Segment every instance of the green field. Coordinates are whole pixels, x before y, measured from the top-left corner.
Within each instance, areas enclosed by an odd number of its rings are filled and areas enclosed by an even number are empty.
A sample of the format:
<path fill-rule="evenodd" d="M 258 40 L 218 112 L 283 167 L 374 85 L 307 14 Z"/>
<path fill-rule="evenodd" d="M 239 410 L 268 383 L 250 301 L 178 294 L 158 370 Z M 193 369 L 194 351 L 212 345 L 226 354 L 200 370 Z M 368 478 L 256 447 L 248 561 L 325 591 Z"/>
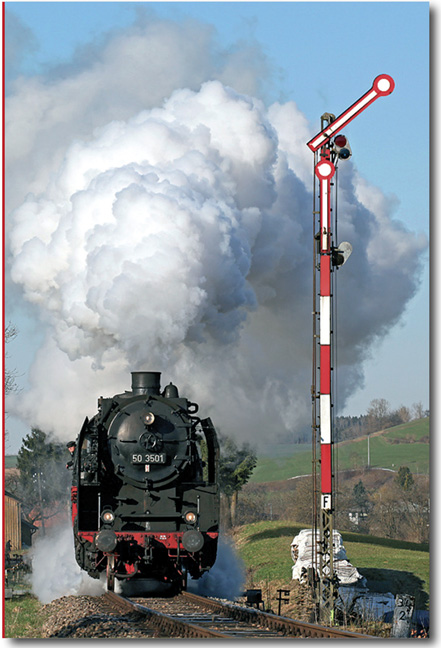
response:
<path fill-rule="evenodd" d="M 393 594 L 408 593 L 416 597 L 416 607 L 420 609 L 428 608 L 429 600 L 429 546 L 400 541 L 361 535 L 343 531 L 342 536 L 348 559 L 367 580 L 368 587 L 373 591 L 392 592 Z M 238 551 L 247 568 L 252 574 L 253 582 L 290 580 L 293 563 L 290 551 L 290 544 L 295 536 L 305 526 L 285 521 L 264 521 L 240 527 L 235 535 Z"/>
<path fill-rule="evenodd" d="M 396 470 L 401 466 L 406 465 L 414 473 L 429 474 L 429 417 L 388 429 L 382 432 L 371 435 L 369 443 L 370 447 L 370 466 L 374 468 L 382 468 Z M 258 462 L 250 481 L 256 483 L 284 480 L 294 477 L 311 473 L 311 448 L 306 446 L 294 444 L 290 447 L 285 443 L 278 453 L 274 452 L 258 457 Z M 357 439 L 335 444 L 335 456 L 339 470 L 352 469 L 359 469 L 368 465 L 368 440 L 365 436 Z"/>
<path fill-rule="evenodd" d="M 14 468 L 16 467 L 17 459 L 17 455 L 6 455 L 4 458 L 4 467 L 7 468 Z"/>

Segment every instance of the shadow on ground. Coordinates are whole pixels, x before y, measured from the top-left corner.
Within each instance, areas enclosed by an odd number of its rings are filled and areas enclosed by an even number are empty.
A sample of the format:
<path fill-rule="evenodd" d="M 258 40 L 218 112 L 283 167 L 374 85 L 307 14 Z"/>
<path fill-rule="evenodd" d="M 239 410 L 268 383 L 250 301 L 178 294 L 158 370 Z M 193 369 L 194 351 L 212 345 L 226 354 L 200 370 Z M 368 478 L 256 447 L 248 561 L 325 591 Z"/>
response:
<path fill-rule="evenodd" d="M 424 582 L 411 572 L 376 568 L 358 568 L 359 573 L 366 578 L 368 590 L 382 593 L 389 592 L 395 595 L 400 594 L 407 594 L 415 597 L 415 607 L 418 609 L 428 609 L 429 599 L 428 593 L 424 591 Z"/>

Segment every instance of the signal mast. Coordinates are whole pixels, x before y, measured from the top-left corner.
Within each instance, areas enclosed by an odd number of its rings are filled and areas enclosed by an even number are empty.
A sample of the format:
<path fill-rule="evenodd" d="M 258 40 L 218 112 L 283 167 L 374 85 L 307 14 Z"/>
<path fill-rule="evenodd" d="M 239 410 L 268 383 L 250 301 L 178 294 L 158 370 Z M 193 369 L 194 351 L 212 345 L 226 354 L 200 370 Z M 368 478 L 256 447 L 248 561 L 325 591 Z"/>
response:
<path fill-rule="evenodd" d="M 352 154 L 347 138 L 339 132 L 378 98 L 393 93 L 395 84 L 391 76 L 383 74 L 375 78 L 371 89 L 337 118 L 333 114 L 325 113 L 321 118 L 321 131 L 307 143 L 314 156 L 314 271 L 313 286 L 314 296 L 313 319 L 313 366 L 312 399 L 314 520 L 313 539 L 313 562 L 315 585 L 318 580 L 318 589 L 320 622 L 328 625 L 333 623 L 335 597 L 337 593 L 338 579 L 334 571 L 333 558 L 333 519 L 335 508 L 333 488 L 334 484 L 333 455 L 334 436 L 333 405 L 333 385 L 332 372 L 334 360 L 333 321 L 333 272 L 347 260 L 353 249 L 349 243 L 343 242 L 338 246 L 334 246 L 333 235 L 336 231 L 337 213 L 332 208 L 331 193 L 339 159 L 348 159 Z M 317 485 L 317 468 L 320 464 L 320 491 Z M 317 446 L 320 446 L 320 458 L 317 459 Z M 320 493 L 320 501 L 317 507 L 317 493 Z"/>

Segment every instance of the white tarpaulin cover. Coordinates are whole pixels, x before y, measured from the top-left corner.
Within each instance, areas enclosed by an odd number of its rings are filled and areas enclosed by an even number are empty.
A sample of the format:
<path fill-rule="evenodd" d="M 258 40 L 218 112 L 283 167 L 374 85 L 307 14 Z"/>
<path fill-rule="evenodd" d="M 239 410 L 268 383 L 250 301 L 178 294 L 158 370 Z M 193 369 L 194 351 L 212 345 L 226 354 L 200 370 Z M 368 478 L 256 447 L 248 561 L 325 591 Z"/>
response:
<path fill-rule="evenodd" d="M 307 570 L 312 567 L 313 532 L 309 529 L 304 529 L 294 538 L 291 544 L 291 553 L 294 563 L 292 570 L 292 579 L 295 579 L 302 583 L 307 583 Z M 333 530 L 333 552 L 334 570 L 339 579 L 341 585 L 352 585 L 364 579 L 358 571 L 347 559 L 346 553 L 340 532 Z M 319 550 L 319 535 L 317 532 L 316 541 L 317 553 Z"/>
<path fill-rule="evenodd" d="M 366 588 L 352 587 L 339 587 L 338 593 L 339 597 L 336 601 L 336 606 L 346 613 L 357 614 L 364 619 L 369 620 L 377 620 L 382 619 L 387 612 L 393 612 L 395 605 L 395 596 L 390 592 L 385 593 L 371 592 Z"/>

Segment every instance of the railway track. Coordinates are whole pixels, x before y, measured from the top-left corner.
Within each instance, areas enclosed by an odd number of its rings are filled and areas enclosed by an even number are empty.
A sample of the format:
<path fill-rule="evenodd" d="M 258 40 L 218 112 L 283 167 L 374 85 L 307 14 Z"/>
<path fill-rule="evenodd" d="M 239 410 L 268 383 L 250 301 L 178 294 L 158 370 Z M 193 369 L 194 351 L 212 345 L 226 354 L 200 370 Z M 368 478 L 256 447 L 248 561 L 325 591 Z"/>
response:
<path fill-rule="evenodd" d="M 147 599 L 142 598 L 128 599 L 112 592 L 105 593 L 107 603 L 120 611 L 136 613 L 138 619 L 149 628 L 153 628 L 159 636 L 192 638 L 248 639 L 252 638 L 275 639 L 294 638 L 338 638 L 342 639 L 373 638 L 367 635 L 301 622 L 285 617 L 270 614 L 254 609 L 221 602 L 185 592 L 176 597 L 167 599 L 163 598 Z"/>

